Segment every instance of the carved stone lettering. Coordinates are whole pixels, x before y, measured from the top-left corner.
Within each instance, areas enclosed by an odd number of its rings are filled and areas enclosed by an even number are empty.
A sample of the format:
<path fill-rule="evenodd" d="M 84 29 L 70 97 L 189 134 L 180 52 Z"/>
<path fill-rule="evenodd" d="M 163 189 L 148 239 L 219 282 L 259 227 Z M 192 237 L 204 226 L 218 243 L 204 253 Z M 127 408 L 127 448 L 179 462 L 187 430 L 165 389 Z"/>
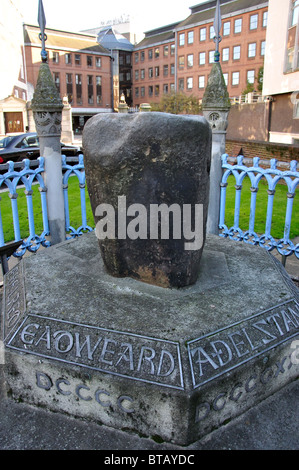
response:
<path fill-rule="evenodd" d="M 193 387 L 196 388 L 218 376 L 257 356 L 294 336 L 298 335 L 299 325 L 299 305 L 294 299 L 285 303 L 263 312 L 255 315 L 243 321 L 218 331 L 188 342 L 188 350 L 193 382 Z M 261 380 L 265 382 L 271 379 L 266 371 Z"/>
<path fill-rule="evenodd" d="M 16 331 L 11 340 L 7 342 L 7 347 L 64 362 L 90 368 L 99 371 L 133 379 L 157 384 L 168 387 L 179 389 L 184 389 L 179 348 L 178 343 L 105 329 L 68 322 L 35 315 L 28 315 Z M 63 389 L 64 382 L 58 384 Z"/>
<path fill-rule="evenodd" d="M 14 330 L 16 326 L 23 318 L 24 313 L 25 309 L 24 288 L 24 279 L 22 267 L 18 264 L 6 274 L 5 278 L 4 291 L 4 338 L 6 339 Z"/>

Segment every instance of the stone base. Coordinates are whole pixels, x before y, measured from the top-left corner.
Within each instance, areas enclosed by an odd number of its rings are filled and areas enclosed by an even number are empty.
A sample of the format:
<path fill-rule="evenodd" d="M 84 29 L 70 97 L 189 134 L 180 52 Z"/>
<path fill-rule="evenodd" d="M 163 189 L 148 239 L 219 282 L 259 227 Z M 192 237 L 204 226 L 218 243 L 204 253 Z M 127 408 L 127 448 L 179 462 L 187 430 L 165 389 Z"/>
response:
<path fill-rule="evenodd" d="M 185 446 L 241 414 L 298 377 L 298 358 L 295 354 L 299 325 L 299 293 L 283 268 L 266 250 L 212 236 L 208 237 L 204 250 L 197 284 L 181 289 L 164 289 L 129 279 L 114 279 L 105 273 L 94 232 L 53 247 L 23 260 L 5 276 L 1 336 L 5 344 L 5 374 L 7 394 L 14 399 L 76 417 L 80 417 L 123 430 L 130 430 L 146 436 L 158 436 L 163 440 Z"/>

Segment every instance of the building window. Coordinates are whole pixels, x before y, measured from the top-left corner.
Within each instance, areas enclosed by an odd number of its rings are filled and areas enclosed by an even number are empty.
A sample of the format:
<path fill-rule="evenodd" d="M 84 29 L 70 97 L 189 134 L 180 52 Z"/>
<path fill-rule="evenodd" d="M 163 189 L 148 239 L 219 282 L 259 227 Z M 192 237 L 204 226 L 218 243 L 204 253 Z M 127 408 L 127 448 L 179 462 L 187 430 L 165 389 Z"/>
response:
<path fill-rule="evenodd" d="M 159 77 L 159 66 L 156 66 L 155 69 L 155 77 Z"/>
<path fill-rule="evenodd" d="M 238 60 L 240 59 L 241 47 L 242 46 L 234 46 L 233 49 L 233 60 Z"/>
<path fill-rule="evenodd" d="M 135 70 L 135 79 L 136 81 L 139 80 L 139 70 Z"/>
<path fill-rule="evenodd" d="M 188 77 L 187 80 L 187 89 L 189 90 L 193 88 L 193 79 L 192 77 Z"/>
<path fill-rule="evenodd" d="M 136 87 L 135 90 L 135 97 L 138 98 L 139 96 L 139 87 Z"/>
<path fill-rule="evenodd" d="M 175 64 L 171 64 L 170 67 L 170 74 L 173 75 L 175 74 Z"/>
<path fill-rule="evenodd" d="M 148 52 L 148 58 L 150 61 L 153 57 L 153 51 L 151 48 Z"/>
<path fill-rule="evenodd" d="M 93 63 L 92 62 L 92 56 L 87 56 L 87 65 L 88 67 L 92 67 Z"/>
<path fill-rule="evenodd" d="M 228 73 L 223 73 L 223 75 L 226 86 L 228 86 Z"/>
<path fill-rule="evenodd" d="M 258 14 L 255 14 L 250 16 L 250 30 L 254 30 L 257 29 L 258 25 Z"/>
<path fill-rule="evenodd" d="M 254 70 L 250 70 L 248 71 L 247 72 L 247 83 L 254 84 L 255 78 L 255 72 Z"/>
<path fill-rule="evenodd" d="M 140 71 L 140 75 L 141 79 L 145 79 L 145 69 L 141 69 Z"/>
<path fill-rule="evenodd" d="M 52 52 L 52 62 L 56 64 L 60 63 L 59 62 L 59 53 L 57 52 Z"/>
<path fill-rule="evenodd" d="M 265 51 L 266 41 L 262 41 L 261 44 L 261 56 L 264 56 L 265 55 Z"/>
<path fill-rule="evenodd" d="M 156 59 L 159 58 L 160 52 L 159 53 L 159 48 L 155 48 L 155 57 Z"/>
<path fill-rule="evenodd" d="M 142 51 L 140 53 L 140 58 L 141 62 L 143 62 L 145 58 L 145 53 L 146 52 Z"/>
<path fill-rule="evenodd" d="M 169 68 L 168 65 L 164 65 L 163 68 L 163 76 L 168 76 L 168 72 Z"/>
<path fill-rule="evenodd" d="M 131 79 L 131 72 L 126 72 L 125 76 L 126 74 L 126 81 L 130 81 Z"/>
<path fill-rule="evenodd" d="M 168 46 L 164 46 L 163 51 L 163 53 L 164 57 L 168 57 L 169 53 L 169 46 L 167 45 Z"/>
<path fill-rule="evenodd" d="M 170 48 L 170 52 L 171 56 L 174 56 L 175 54 L 175 44 L 171 44 Z"/>
<path fill-rule="evenodd" d="M 233 72 L 232 75 L 232 86 L 236 86 L 239 85 L 239 72 Z"/>
<path fill-rule="evenodd" d="M 96 66 L 97 68 L 101 68 L 102 64 L 101 57 L 97 57 L 95 58 Z"/>
<path fill-rule="evenodd" d="M 148 74 L 149 78 L 153 78 L 153 68 L 152 67 L 148 69 Z"/>
<path fill-rule="evenodd" d="M 210 39 L 214 39 L 215 35 L 215 31 L 214 26 L 210 26 L 209 31 L 210 32 L 209 35 Z"/>
<path fill-rule="evenodd" d="M 66 53 L 65 56 L 65 64 L 67 65 L 71 65 L 72 61 L 71 63 L 71 55 L 70 53 Z"/>
<path fill-rule="evenodd" d="M 136 65 L 139 61 L 139 52 L 135 52 L 134 56 L 135 58 L 135 63 Z"/>
<path fill-rule="evenodd" d="M 180 80 L 179 78 L 178 85 L 179 90 L 184 90 L 184 80 L 182 77 Z"/>
<path fill-rule="evenodd" d="M 66 73 L 66 88 L 68 101 L 71 105 L 73 101 L 73 91 L 72 74 L 71 74 Z"/>
<path fill-rule="evenodd" d="M 189 31 L 188 34 L 188 40 L 187 38 L 188 44 L 193 44 L 194 40 L 194 31 Z"/>
<path fill-rule="evenodd" d="M 100 104 L 102 101 L 102 77 L 100 76 L 96 76 L 96 90 L 97 104 Z"/>
<path fill-rule="evenodd" d="M 248 57 L 251 58 L 256 56 L 256 43 L 252 43 L 248 44 Z"/>
<path fill-rule="evenodd" d="M 148 89 L 148 94 L 150 97 L 153 96 L 153 86 L 149 86 Z"/>
<path fill-rule="evenodd" d="M 185 33 L 181 33 L 180 35 L 179 33 L 179 46 L 184 46 L 185 44 Z"/>
<path fill-rule="evenodd" d="M 238 19 L 236 19 L 234 23 L 234 32 L 235 34 L 240 33 L 241 33 L 242 29 L 242 18 Z"/>
<path fill-rule="evenodd" d="M 185 61 L 185 57 L 184 56 L 180 56 L 179 59 L 179 67 L 180 69 L 184 68 Z"/>
<path fill-rule="evenodd" d="M 168 84 L 164 84 L 163 87 L 163 92 L 164 94 L 168 94 L 169 88 L 168 89 Z"/>
<path fill-rule="evenodd" d="M 141 92 L 141 97 L 144 97 L 145 95 L 145 87 L 141 87 L 140 94 Z"/>
<path fill-rule="evenodd" d="M 75 65 L 79 66 L 80 64 L 81 66 L 81 55 L 79 54 L 75 54 Z"/>
<path fill-rule="evenodd" d="M 173 94 L 175 91 L 175 85 L 176 84 L 172 83 L 170 85 L 170 90 Z"/>
<path fill-rule="evenodd" d="M 268 11 L 264 11 L 266 12 L 263 12 L 263 20 L 262 25 L 265 29 L 267 27 L 268 17 Z"/>
<path fill-rule="evenodd" d="M 224 61 L 228 61 L 229 59 L 229 48 L 224 48 L 222 51 L 222 60 Z"/>
<path fill-rule="evenodd" d="M 193 54 L 189 54 L 188 56 L 187 54 L 187 66 L 189 67 L 193 67 Z"/>
<path fill-rule="evenodd" d="M 202 28 L 200 30 L 200 41 L 205 41 L 206 39 L 206 27 Z"/>
<path fill-rule="evenodd" d="M 205 59 L 206 55 L 205 52 L 201 52 L 200 54 L 199 52 L 199 65 L 205 65 Z"/>
<path fill-rule="evenodd" d="M 159 85 L 155 85 L 155 96 L 159 96 L 160 89 Z"/>
<path fill-rule="evenodd" d="M 297 25 L 299 16 L 299 0 L 295 0 L 294 2 L 293 0 L 292 13 L 291 26 L 293 26 Z"/>
<path fill-rule="evenodd" d="M 210 65 L 212 63 L 214 63 L 215 55 L 215 51 L 213 50 L 214 51 L 209 51 L 209 61 Z"/>
<path fill-rule="evenodd" d="M 205 86 L 205 76 L 199 76 L 198 81 L 198 85 L 200 89 L 203 89 Z"/>
<path fill-rule="evenodd" d="M 81 74 L 77 74 L 75 75 L 76 89 L 76 99 L 77 105 L 82 105 L 82 78 Z"/>
<path fill-rule="evenodd" d="M 57 88 L 58 93 L 60 93 L 60 74 L 58 72 L 54 72 L 53 75 L 54 80 L 56 88 Z"/>
<path fill-rule="evenodd" d="M 227 22 L 223 23 L 223 36 L 228 36 L 230 33 L 230 22 Z"/>
<path fill-rule="evenodd" d="M 88 99 L 88 104 L 94 104 L 93 89 L 93 77 L 92 75 L 88 75 L 87 77 Z"/>

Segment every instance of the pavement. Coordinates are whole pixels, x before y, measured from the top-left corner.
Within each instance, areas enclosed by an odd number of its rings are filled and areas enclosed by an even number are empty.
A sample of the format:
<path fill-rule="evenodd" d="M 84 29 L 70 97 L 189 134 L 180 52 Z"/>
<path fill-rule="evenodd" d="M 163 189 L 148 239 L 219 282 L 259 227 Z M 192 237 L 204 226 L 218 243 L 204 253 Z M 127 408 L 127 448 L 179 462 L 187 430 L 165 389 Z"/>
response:
<path fill-rule="evenodd" d="M 0 365 L 0 450 L 89 450 L 100 451 L 97 463 L 106 463 L 105 458 L 109 459 L 123 456 L 140 455 L 138 464 L 151 463 L 161 464 L 161 457 L 148 461 L 150 455 L 185 455 L 194 456 L 195 461 L 190 457 L 189 463 L 200 461 L 200 451 L 223 450 L 299 450 L 299 380 L 294 381 L 239 417 L 185 448 L 165 442 L 159 443 L 152 439 L 78 419 L 31 406 L 23 403 L 16 403 L 6 398 L 4 391 L 3 366 Z M 295 283 L 299 288 L 299 262 L 295 257 L 287 259 L 286 268 Z M 2 293 L 0 288 L 0 299 Z M 116 464 L 122 463 L 118 460 Z"/>

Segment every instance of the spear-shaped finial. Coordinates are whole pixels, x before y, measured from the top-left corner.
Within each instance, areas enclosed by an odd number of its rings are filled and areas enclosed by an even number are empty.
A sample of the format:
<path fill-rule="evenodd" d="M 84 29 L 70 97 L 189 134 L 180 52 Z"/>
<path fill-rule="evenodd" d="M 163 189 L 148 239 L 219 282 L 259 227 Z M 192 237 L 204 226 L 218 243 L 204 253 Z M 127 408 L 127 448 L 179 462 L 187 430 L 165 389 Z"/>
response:
<path fill-rule="evenodd" d="M 214 59 L 215 62 L 219 62 L 220 55 L 219 50 L 219 43 L 221 42 L 222 38 L 220 35 L 221 26 L 222 26 L 221 20 L 220 1 L 221 0 L 217 0 L 215 14 L 214 23 L 214 27 L 215 35 L 214 40 L 216 44 L 215 54 Z"/>
<path fill-rule="evenodd" d="M 42 49 L 41 54 L 42 60 L 43 62 L 47 62 L 47 52 L 45 49 L 45 42 L 47 39 L 47 35 L 45 34 L 46 20 L 43 4 L 42 0 L 39 0 L 38 11 L 38 22 L 41 32 L 39 35 L 39 37 L 42 43 Z"/>

